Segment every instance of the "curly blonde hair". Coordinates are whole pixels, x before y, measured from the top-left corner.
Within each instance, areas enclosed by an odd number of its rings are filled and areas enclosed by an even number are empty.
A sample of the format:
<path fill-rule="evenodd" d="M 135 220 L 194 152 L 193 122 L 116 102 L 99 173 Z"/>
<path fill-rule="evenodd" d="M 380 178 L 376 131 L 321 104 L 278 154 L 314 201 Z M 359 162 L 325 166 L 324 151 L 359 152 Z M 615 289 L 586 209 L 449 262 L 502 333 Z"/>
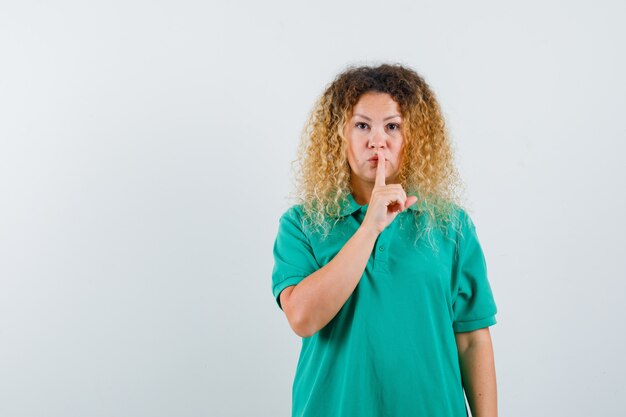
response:
<path fill-rule="evenodd" d="M 326 237 L 340 217 L 341 209 L 347 202 L 347 195 L 352 192 L 350 179 L 351 171 L 347 158 L 347 142 L 343 134 L 345 124 L 350 119 L 354 106 L 365 92 L 378 92 L 387 93 L 398 103 L 403 121 L 401 125 L 403 137 L 402 164 L 399 175 L 400 183 L 408 195 L 417 195 L 420 210 L 415 217 L 418 233 L 416 240 L 425 232 L 437 227 L 444 231 L 447 223 L 455 224 L 459 216 L 460 198 L 458 192 L 463 186 L 454 163 L 453 153 L 441 110 L 433 92 L 421 76 L 413 70 L 400 65 L 383 64 L 376 67 L 365 66 L 349 67 L 331 82 L 316 102 L 304 127 L 299 145 L 296 172 L 296 200 L 302 207 L 303 221 L 313 225 Z"/>

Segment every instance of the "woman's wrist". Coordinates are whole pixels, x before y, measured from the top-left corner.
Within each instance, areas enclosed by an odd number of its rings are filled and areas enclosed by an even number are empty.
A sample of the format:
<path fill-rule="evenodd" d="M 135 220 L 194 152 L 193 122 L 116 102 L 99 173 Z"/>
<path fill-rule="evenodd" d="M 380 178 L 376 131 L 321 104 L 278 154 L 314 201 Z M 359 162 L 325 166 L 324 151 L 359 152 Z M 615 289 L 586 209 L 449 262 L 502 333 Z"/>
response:
<path fill-rule="evenodd" d="M 357 232 L 359 232 L 365 236 L 369 237 L 370 238 L 376 239 L 380 233 L 380 232 L 364 224 L 360 224 L 362 225 L 357 229 Z"/>

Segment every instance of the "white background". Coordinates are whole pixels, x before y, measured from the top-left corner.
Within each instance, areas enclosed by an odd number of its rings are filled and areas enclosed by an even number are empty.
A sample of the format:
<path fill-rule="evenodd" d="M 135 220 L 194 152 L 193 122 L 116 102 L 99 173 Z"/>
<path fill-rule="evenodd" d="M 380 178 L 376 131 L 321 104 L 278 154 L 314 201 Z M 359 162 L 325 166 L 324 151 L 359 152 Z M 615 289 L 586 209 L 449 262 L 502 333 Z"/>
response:
<path fill-rule="evenodd" d="M 443 108 L 467 190 L 467 205 L 481 240 L 498 309 L 497 324 L 491 327 L 496 359 L 499 407 L 501 416 L 613 416 L 625 414 L 626 368 L 624 357 L 625 234 L 624 157 L 626 134 L 625 9 L 622 2 L 543 1 L 335 2 L 328 1 L 282 2 L 128 1 L 99 2 L 2 1 L 0 14 L 0 416 L 40 416 L 290 416 L 292 384 L 300 343 L 271 295 L 272 246 L 281 213 L 291 205 L 291 167 L 300 131 L 315 99 L 336 74 L 350 64 L 401 63 L 415 68 L 433 88 Z"/>

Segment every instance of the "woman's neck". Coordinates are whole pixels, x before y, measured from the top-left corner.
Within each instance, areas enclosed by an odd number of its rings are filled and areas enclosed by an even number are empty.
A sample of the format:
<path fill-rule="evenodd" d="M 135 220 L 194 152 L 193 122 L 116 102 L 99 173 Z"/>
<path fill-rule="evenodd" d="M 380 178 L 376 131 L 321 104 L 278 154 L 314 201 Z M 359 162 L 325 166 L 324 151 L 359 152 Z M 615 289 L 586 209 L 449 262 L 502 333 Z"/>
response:
<path fill-rule="evenodd" d="M 352 194 L 355 201 L 360 205 L 364 205 L 369 204 L 370 199 L 372 191 L 374 187 L 374 182 L 365 182 L 360 180 L 353 177 L 351 180 L 351 184 Z M 398 183 L 397 177 L 387 183 L 392 184 Z"/>
<path fill-rule="evenodd" d="M 370 199 L 373 188 L 373 184 L 369 185 L 365 184 L 359 184 L 359 185 L 352 183 L 352 194 L 354 199 L 358 204 L 362 206 L 368 204 Z"/>

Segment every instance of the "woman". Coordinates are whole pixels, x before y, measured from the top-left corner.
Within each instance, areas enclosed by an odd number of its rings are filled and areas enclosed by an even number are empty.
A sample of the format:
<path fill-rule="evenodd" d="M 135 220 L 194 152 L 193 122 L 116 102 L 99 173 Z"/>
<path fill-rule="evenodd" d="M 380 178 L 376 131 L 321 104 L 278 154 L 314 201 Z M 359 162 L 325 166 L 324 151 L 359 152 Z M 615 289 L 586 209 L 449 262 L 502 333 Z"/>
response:
<path fill-rule="evenodd" d="M 294 332 L 303 339 L 292 392 L 292 415 L 334 417 L 429 416 L 467 416 L 464 389 L 474 417 L 497 416 L 495 368 L 489 326 L 495 324 L 497 309 L 488 280 L 484 256 L 472 221 L 454 194 L 459 182 L 439 105 L 428 85 L 414 70 L 398 65 L 379 66 L 350 68 L 337 76 L 319 99 L 307 123 L 301 143 L 298 188 L 301 201 L 282 214 L 274 247 L 273 294 Z"/>

